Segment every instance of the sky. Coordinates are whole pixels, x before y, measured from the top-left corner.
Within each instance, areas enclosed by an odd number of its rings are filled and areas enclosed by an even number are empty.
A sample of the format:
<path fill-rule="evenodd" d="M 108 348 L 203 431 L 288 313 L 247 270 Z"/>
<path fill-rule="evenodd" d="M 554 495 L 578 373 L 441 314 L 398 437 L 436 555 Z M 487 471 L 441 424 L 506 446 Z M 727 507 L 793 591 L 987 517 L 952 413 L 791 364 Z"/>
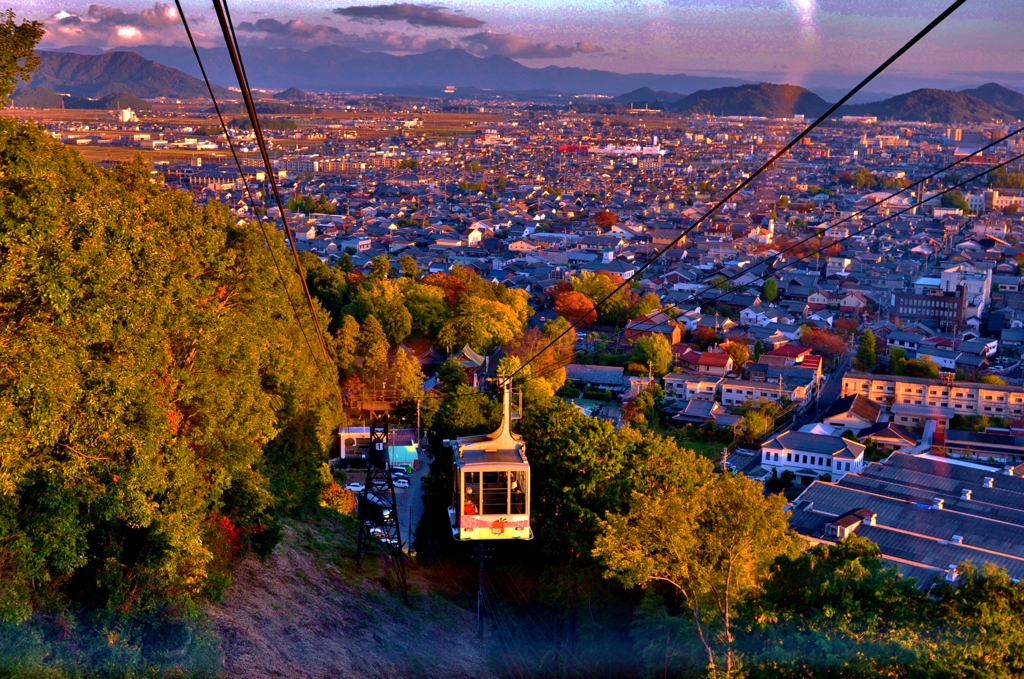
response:
<path fill-rule="evenodd" d="M 233 1 L 229 5 L 241 43 L 303 48 L 326 44 L 344 44 L 363 50 L 405 54 L 454 47 L 482 56 L 504 55 L 532 67 L 559 65 L 616 71 L 730 76 L 815 87 L 852 85 L 950 4 L 941 0 L 516 0 L 451 0 L 435 3 L 411 2 L 292 0 Z M 966 86 L 992 81 L 1024 89 L 1024 0 L 969 0 L 870 89 L 894 92 L 921 86 Z M 80 4 L 67 0 L 19 0 L 18 14 L 45 22 L 47 31 L 42 47 L 86 45 L 108 48 L 147 44 L 184 44 L 185 38 L 174 4 L 105 0 L 103 4 Z M 206 46 L 216 45 L 215 20 L 210 2 L 183 0 L 184 12 Z"/>

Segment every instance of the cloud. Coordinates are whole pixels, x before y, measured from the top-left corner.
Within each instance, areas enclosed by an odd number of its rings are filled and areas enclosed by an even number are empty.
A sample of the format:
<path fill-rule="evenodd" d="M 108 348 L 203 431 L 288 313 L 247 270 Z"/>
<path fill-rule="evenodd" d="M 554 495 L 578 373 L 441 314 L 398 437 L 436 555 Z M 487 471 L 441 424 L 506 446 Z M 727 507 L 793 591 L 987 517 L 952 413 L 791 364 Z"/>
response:
<path fill-rule="evenodd" d="M 604 48 L 588 42 L 578 42 L 574 45 L 561 45 L 551 42 L 535 42 L 524 37 L 513 34 L 503 34 L 490 31 L 486 31 L 462 38 L 469 50 L 480 56 L 504 56 L 513 58 L 532 59 L 546 58 L 550 59 L 567 58 L 577 54 L 592 54 L 604 52 Z"/>
<path fill-rule="evenodd" d="M 65 11 L 59 12 L 43 22 L 46 32 L 43 42 L 45 46 L 83 45 L 107 46 L 131 46 L 145 44 L 176 44 L 185 38 L 178 13 L 173 5 L 157 2 L 152 8 L 137 12 L 126 12 L 122 9 L 95 4 L 90 5 L 84 16 Z"/>
<path fill-rule="evenodd" d="M 454 46 L 451 41 L 441 38 L 430 38 L 423 36 L 391 31 L 371 31 L 365 34 L 347 33 L 333 26 L 307 23 L 299 19 L 283 22 L 273 19 L 260 19 L 255 22 L 242 22 L 235 27 L 244 43 L 272 47 L 301 47 L 330 44 L 342 45 L 365 51 L 377 51 L 411 53 L 450 48 Z"/>
<path fill-rule="evenodd" d="M 444 7 L 436 5 L 416 5 L 411 3 L 397 2 L 396 3 L 364 6 L 354 6 L 335 8 L 334 14 L 348 17 L 350 21 L 371 22 L 402 21 L 414 26 L 427 27 L 462 28 L 478 28 L 486 22 L 458 12 L 445 11 Z"/>

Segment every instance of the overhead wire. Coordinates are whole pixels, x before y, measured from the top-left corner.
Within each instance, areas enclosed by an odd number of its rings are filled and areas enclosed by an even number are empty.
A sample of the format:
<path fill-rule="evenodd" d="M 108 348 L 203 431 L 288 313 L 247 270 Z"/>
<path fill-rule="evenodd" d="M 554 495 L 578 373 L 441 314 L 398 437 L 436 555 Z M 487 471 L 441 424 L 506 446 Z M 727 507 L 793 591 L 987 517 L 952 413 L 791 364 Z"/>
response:
<path fill-rule="evenodd" d="M 175 4 L 212 102 L 222 131 L 227 141 L 228 147 L 238 171 L 254 217 L 259 225 L 271 255 L 278 278 L 284 290 L 287 300 L 304 341 L 312 356 L 317 354 L 302 323 L 292 295 L 283 273 L 277 254 L 269 236 L 265 222 L 257 210 L 254 196 L 245 176 L 245 173 L 221 109 L 194 39 L 180 0 L 175 0 Z M 321 361 L 316 359 L 317 372 L 328 386 L 337 382 L 324 374 Z M 266 172 L 270 173 L 270 168 L 265 168 Z M 333 364 L 328 365 L 333 369 Z"/>
<path fill-rule="evenodd" d="M 783 270 L 824 251 L 839 243 L 844 242 L 894 219 L 920 206 L 921 200 L 913 204 L 845 236 L 830 242 L 818 249 L 807 253 L 774 269 L 773 273 Z M 1001 162 L 967 179 L 952 185 L 929 197 L 928 200 L 934 200 L 965 186 L 997 170 L 1007 166 L 1023 158 L 1024 154 L 1020 154 Z M 535 379 L 542 378 L 555 372 L 574 361 L 570 361 L 566 363 L 557 364 L 530 376 Z M 707 303 L 713 304 L 724 297 L 734 293 L 731 291 L 724 291 Z M 695 297 L 692 295 L 685 300 L 663 307 L 662 311 L 677 307 Z M 624 328 L 601 344 L 604 348 L 619 335 L 624 334 Z M 588 356 L 597 354 L 599 350 L 595 349 L 583 355 Z M 754 269 L 764 263 L 760 262 L 750 268 Z M 816 236 L 812 236 L 800 242 L 805 242 Z M 578 360 L 578 356 L 572 360 Z"/>
<path fill-rule="evenodd" d="M 966 0 L 955 1 L 835 103 L 773 155 L 768 160 L 731 190 L 693 223 L 637 270 L 631 279 L 639 276 L 656 261 L 717 211 L 734 196 L 747 186 L 815 129 L 828 119 L 840 108 L 966 2 Z M 582 317 L 573 322 L 557 336 L 504 379 L 509 380 L 534 362 L 539 355 L 553 346 L 563 337 L 582 322 Z M 596 310 L 610 300 L 630 282 L 625 280 L 594 305 Z"/>
<path fill-rule="evenodd" d="M 233 26 L 229 20 L 225 0 L 213 0 L 213 4 L 241 91 L 243 99 L 266 170 L 270 185 L 282 219 L 286 239 L 289 245 L 305 298 L 311 314 L 324 357 L 328 364 L 334 364 L 331 355 L 315 305 L 311 296 L 299 256 L 298 250 L 285 213 L 285 206 L 275 177 L 272 171 L 268 148 L 245 72 L 239 48 L 234 35 Z M 340 387 L 335 379 L 335 386 L 340 395 Z"/>

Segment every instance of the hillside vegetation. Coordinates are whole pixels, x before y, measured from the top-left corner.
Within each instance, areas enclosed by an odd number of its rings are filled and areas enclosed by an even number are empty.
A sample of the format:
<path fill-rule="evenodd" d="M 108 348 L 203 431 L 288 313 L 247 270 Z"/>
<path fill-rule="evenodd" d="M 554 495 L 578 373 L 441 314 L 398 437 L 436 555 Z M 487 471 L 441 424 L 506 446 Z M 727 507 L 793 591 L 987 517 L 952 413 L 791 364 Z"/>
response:
<path fill-rule="evenodd" d="M 70 94 L 77 97 L 98 97 L 119 92 L 126 92 L 143 98 L 162 97 L 192 98 L 209 96 L 204 82 L 178 70 L 144 58 L 136 53 L 116 51 L 95 55 L 86 55 L 67 52 L 38 51 L 39 66 L 31 80 L 32 86 Z M 215 91 L 218 97 L 232 97 L 231 91 L 215 85 Z"/>
<path fill-rule="evenodd" d="M 1016 113 L 997 107 L 969 93 L 932 89 L 921 89 L 877 102 L 845 106 L 839 111 L 839 115 L 870 115 L 889 120 L 902 120 L 939 123 L 958 123 L 1013 119 L 1017 117 Z"/>
<path fill-rule="evenodd" d="M 745 85 L 707 90 L 701 90 L 672 103 L 669 108 L 677 112 L 689 114 L 784 117 L 800 114 L 810 117 L 816 117 L 828 109 L 829 104 L 820 97 L 807 89 L 791 85 L 777 85 L 769 83 L 762 83 L 758 85 Z"/>

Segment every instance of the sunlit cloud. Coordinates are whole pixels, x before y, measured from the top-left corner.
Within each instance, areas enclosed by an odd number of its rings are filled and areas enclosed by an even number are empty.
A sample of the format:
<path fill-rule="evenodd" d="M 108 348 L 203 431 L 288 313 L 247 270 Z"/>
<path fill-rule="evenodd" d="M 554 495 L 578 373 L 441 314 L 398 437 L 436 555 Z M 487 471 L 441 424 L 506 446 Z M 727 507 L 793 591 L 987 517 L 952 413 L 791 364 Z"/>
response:
<path fill-rule="evenodd" d="M 178 43 L 185 38 L 175 5 L 157 2 L 152 7 L 138 12 L 126 12 L 119 8 L 96 4 L 90 5 L 84 16 L 64 10 L 59 11 L 43 22 L 46 31 L 42 44 L 49 47 L 59 47 L 71 45 L 86 45 L 104 47 L 150 44 L 165 45 Z"/>

